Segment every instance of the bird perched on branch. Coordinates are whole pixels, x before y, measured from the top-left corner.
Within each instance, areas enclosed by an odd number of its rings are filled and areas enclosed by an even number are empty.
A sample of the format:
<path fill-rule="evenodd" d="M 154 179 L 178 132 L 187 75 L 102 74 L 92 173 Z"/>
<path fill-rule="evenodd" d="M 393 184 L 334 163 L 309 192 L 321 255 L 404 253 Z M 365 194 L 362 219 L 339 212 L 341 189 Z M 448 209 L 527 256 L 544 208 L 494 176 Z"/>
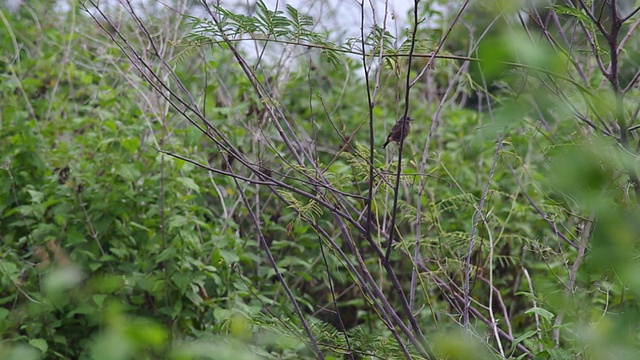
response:
<path fill-rule="evenodd" d="M 392 141 L 399 143 L 406 138 L 410 131 L 410 123 L 415 120 L 409 117 L 402 116 L 396 123 L 391 130 L 387 138 L 385 143 L 383 145 L 383 149 Z"/>

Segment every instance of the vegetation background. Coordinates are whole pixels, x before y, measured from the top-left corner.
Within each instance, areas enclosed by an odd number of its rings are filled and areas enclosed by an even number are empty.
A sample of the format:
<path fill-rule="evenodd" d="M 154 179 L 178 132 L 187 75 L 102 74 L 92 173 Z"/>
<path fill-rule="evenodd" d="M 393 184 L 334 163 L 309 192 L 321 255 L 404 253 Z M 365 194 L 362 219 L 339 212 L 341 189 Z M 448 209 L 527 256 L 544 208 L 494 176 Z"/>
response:
<path fill-rule="evenodd" d="M 108 3 L 91 0 L 56 2 L 32 0 L 0 11 L 0 359 L 31 359 L 638 359 L 640 355 L 639 152 L 640 7 L 633 1 L 611 0 L 485 1 L 417 0 L 403 24 L 380 3 L 360 3 L 361 34 L 349 39 L 329 21 L 337 15 L 320 0 L 306 7 L 186 1 Z M 390 128 L 405 113 L 416 119 L 406 141 L 381 149 Z M 319 6 L 324 13 L 306 14 Z"/>

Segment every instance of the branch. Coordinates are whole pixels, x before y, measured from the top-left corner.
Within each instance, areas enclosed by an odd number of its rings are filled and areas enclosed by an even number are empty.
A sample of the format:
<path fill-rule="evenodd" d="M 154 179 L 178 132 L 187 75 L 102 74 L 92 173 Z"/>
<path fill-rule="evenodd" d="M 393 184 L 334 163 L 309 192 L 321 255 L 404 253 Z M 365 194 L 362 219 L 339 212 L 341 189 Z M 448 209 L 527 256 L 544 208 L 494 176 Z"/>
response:
<path fill-rule="evenodd" d="M 465 257 L 464 267 L 464 280 L 463 289 L 464 297 L 463 320 L 463 326 L 468 329 L 469 326 L 470 291 L 470 282 L 471 272 L 470 268 L 471 264 L 471 256 L 475 242 L 475 237 L 480 218 L 483 217 L 482 213 L 484 206 L 495 171 L 500 151 L 501 151 L 504 137 L 506 133 L 506 129 L 500 134 L 494 155 L 492 164 L 485 187 L 481 196 L 479 204 L 475 211 L 473 223 L 471 231 L 467 253 Z"/>
<path fill-rule="evenodd" d="M 309 340 L 311 343 L 311 349 L 314 353 L 317 359 L 324 360 L 324 356 L 322 352 L 319 348 L 316 340 L 304 316 L 296 299 L 281 273 L 275 260 L 270 250 L 267 242 L 261 229 L 260 222 L 255 215 L 237 179 L 234 176 L 234 182 L 253 223 L 256 228 L 256 231 L 260 242 L 263 246 L 269 262 L 273 268 L 276 276 L 283 288 L 297 315 L 300 320 Z"/>
<path fill-rule="evenodd" d="M 573 248 L 578 249 L 578 246 L 569 239 L 562 233 L 558 229 L 554 223 L 550 221 L 546 215 L 538 206 L 535 202 L 528 194 L 526 190 L 521 183 L 515 171 L 511 165 L 508 166 L 518 186 L 530 204 L 547 224 L 549 225 L 554 234 L 561 238 L 565 242 L 573 247 Z"/>

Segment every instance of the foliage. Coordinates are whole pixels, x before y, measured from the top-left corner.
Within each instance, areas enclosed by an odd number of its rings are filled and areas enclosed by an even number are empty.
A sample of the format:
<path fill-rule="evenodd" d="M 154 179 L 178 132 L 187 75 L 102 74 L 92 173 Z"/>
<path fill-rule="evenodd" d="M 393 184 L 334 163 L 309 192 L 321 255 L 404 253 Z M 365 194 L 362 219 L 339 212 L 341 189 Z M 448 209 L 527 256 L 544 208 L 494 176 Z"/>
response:
<path fill-rule="evenodd" d="M 280 359 L 321 358 L 502 358 L 579 359 L 630 358 L 638 351 L 638 253 L 637 84 L 634 11 L 604 12 L 609 7 L 559 4 L 543 9 L 513 3 L 473 4 L 456 18 L 464 2 L 425 1 L 418 9 L 421 17 L 408 32 L 394 33 L 388 25 L 377 23 L 354 38 L 337 40 L 315 28 L 321 21 L 288 4 L 282 12 L 259 1 L 248 13 L 222 5 L 206 8 L 179 1 L 171 13 L 124 4 L 114 8 L 83 0 L 66 11 L 55 11 L 47 1 L 23 5 L 18 12 L 2 12 L 0 81 L 0 272 L 0 358 Z M 406 105 L 415 122 L 402 150 L 395 143 L 384 152 L 379 147 Z M 394 240 L 389 263 L 383 256 L 392 231 Z M 582 28 L 580 35 L 564 36 L 567 27 Z"/>

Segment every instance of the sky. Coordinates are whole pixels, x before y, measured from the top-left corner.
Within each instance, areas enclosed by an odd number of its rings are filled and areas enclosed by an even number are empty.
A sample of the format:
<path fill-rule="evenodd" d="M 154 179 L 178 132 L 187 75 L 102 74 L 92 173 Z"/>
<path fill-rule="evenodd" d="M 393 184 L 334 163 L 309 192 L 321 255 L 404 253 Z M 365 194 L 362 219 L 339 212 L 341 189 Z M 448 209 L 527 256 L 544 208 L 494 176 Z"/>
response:
<path fill-rule="evenodd" d="M 326 26 L 332 27 L 332 30 L 340 29 L 347 37 L 356 37 L 360 35 L 361 13 L 361 9 L 360 0 L 263 0 L 267 7 L 274 10 L 276 6 L 284 10 L 286 3 L 302 12 L 306 12 L 319 22 Z M 400 31 L 407 25 L 407 12 L 413 8 L 414 0 L 387 0 L 387 27 L 391 33 L 395 35 L 396 31 Z M 385 0 L 365 0 L 365 31 L 371 27 L 373 23 L 374 14 L 377 23 L 381 26 L 385 15 Z M 376 10 L 372 11 L 372 6 Z"/>
<path fill-rule="evenodd" d="M 316 21 L 335 33 L 337 29 L 345 37 L 358 37 L 360 32 L 361 10 L 360 0 L 263 0 L 269 9 L 284 9 L 287 3 L 302 12 L 313 16 Z M 394 35 L 406 26 L 407 12 L 413 8 L 414 0 L 365 0 L 365 30 L 370 29 L 373 23 L 374 14 L 377 23 L 381 26 L 385 16 L 385 5 L 387 9 L 387 28 Z M 228 5 L 232 7 L 245 7 L 249 4 L 255 4 L 256 0 L 218 0 L 223 6 Z M 7 8 L 14 10 L 25 0 L 0 0 L 0 4 L 4 3 Z M 69 8 L 68 1 L 78 1 L 76 0 L 58 0 L 59 10 L 63 11 Z M 102 0 L 99 2 L 113 4 L 122 0 Z M 173 0 L 151 0 L 160 3 L 171 3 Z M 129 0 L 134 3 L 139 2 L 143 3 L 149 0 Z"/>

